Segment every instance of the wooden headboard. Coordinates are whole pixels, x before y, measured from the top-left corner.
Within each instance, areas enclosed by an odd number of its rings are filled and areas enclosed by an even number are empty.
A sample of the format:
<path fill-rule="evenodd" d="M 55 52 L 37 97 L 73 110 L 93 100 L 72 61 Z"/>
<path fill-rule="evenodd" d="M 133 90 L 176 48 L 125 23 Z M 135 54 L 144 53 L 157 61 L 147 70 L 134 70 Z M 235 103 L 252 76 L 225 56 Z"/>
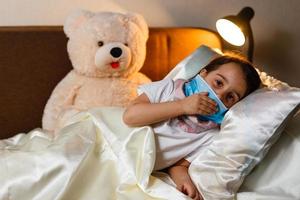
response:
<path fill-rule="evenodd" d="M 41 121 L 44 107 L 52 91 L 58 82 L 72 69 L 66 49 L 67 39 L 61 26 L 53 27 L 0 27 L 0 78 L 1 82 L 0 87 L 1 94 L 0 101 L 0 138 L 7 138 L 21 132 L 25 133 L 37 127 L 41 127 Z M 205 44 L 210 47 L 222 49 L 221 42 L 219 35 L 212 31 L 200 28 L 150 28 L 150 33 L 147 45 L 147 56 L 143 68 L 140 70 L 153 80 L 160 80 L 181 60 L 185 57 L 201 44 Z"/>

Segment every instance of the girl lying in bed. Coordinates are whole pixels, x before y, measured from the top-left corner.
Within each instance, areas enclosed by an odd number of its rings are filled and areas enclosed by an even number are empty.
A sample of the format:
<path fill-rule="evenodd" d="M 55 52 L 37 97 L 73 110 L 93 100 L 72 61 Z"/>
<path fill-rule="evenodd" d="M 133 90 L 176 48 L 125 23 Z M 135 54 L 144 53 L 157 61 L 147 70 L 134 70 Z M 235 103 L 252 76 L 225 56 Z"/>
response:
<path fill-rule="evenodd" d="M 189 80 L 177 80 L 167 79 L 143 85 L 139 87 L 138 91 L 140 95 L 129 105 L 124 113 L 123 118 L 124 122 L 130 126 L 138 126 L 151 125 L 155 133 L 156 151 L 156 160 L 154 170 L 158 170 L 165 169 L 177 186 L 177 189 L 196 200 L 203 199 L 193 183 L 188 173 L 188 168 L 190 164 L 200 151 L 212 142 L 214 135 L 218 133 L 218 129 L 226 111 L 243 98 L 258 88 L 260 84 L 260 78 L 254 67 L 242 57 L 234 55 L 225 55 L 216 58 L 201 70 L 196 76 Z"/>

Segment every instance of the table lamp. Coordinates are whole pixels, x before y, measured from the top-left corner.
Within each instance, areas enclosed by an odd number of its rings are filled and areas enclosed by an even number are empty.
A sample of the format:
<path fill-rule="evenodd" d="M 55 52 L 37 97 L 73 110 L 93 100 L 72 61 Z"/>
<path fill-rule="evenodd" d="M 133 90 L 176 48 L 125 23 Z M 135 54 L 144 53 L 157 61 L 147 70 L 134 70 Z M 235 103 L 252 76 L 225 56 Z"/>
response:
<path fill-rule="evenodd" d="M 250 24 L 250 20 L 253 18 L 254 14 L 254 10 L 250 7 L 245 7 L 236 15 L 232 15 L 226 16 L 218 20 L 217 19 L 216 26 L 217 30 L 223 39 L 229 43 L 236 46 L 241 46 L 245 44 L 246 38 L 248 42 L 248 49 L 247 54 L 248 60 L 252 62 L 253 58 L 254 43 L 252 30 Z"/>

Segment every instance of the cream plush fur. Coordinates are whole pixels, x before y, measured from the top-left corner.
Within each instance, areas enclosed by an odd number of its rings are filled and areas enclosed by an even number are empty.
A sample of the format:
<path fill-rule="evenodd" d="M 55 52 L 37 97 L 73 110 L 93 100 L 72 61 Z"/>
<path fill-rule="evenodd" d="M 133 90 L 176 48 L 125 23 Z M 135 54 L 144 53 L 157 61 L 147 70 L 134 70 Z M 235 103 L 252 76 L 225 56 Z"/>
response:
<path fill-rule="evenodd" d="M 78 10 L 68 17 L 64 26 L 64 31 L 69 39 L 67 46 L 68 53 L 74 69 L 68 73 L 64 79 L 58 84 L 52 93 L 45 107 L 43 118 L 43 128 L 50 131 L 57 129 L 64 120 L 78 112 L 94 107 L 105 106 L 126 106 L 133 99 L 137 96 L 136 89 L 139 84 L 150 82 L 149 78 L 139 72 L 145 60 L 146 48 L 146 42 L 148 38 L 148 27 L 143 17 L 140 15 L 132 13 L 125 14 L 109 12 L 103 12 L 93 13 L 88 11 Z"/>

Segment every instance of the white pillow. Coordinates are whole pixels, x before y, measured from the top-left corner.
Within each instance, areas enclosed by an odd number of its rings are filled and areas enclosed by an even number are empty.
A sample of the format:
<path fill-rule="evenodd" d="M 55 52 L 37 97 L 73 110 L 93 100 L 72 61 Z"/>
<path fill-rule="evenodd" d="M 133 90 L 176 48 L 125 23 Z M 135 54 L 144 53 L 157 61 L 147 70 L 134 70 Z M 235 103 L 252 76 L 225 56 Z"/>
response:
<path fill-rule="evenodd" d="M 285 126 L 286 122 L 295 111 L 297 106 L 300 102 L 300 89 L 291 87 L 284 83 L 267 75 L 265 72 L 259 72 L 262 81 L 266 87 L 259 89 L 245 98 L 230 109 L 226 114 L 221 126 L 220 134 L 215 137 L 211 145 L 206 149 L 200 153 L 190 166 L 189 172 L 194 182 L 205 199 L 211 199 L 215 200 L 220 199 L 233 199 L 245 177 L 252 170 L 255 165 L 261 161 L 271 146 L 279 136 Z M 192 77 L 214 57 L 220 55 L 209 47 L 201 46 L 191 55 L 178 64 L 167 76 L 174 79 L 181 78 L 187 79 Z"/>
<path fill-rule="evenodd" d="M 290 199 L 291 200 L 300 199 L 300 150 L 300 112 L 298 115 L 293 117 L 288 123 L 277 142 L 270 150 L 266 156 L 260 164 L 247 176 L 238 192 L 237 197 L 238 200 L 256 199 L 286 200 Z"/>
<path fill-rule="evenodd" d="M 196 49 L 193 53 L 188 56 L 179 63 L 167 74 L 165 78 L 172 78 L 173 80 L 180 79 L 189 79 L 196 75 L 205 66 L 214 58 L 221 55 L 221 53 L 216 51 L 218 51 L 219 50 L 214 50 L 208 46 L 202 45 L 200 47 Z"/>
<path fill-rule="evenodd" d="M 256 91 L 248 96 L 238 103 L 227 112 L 223 121 L 219 135 L 217 135 L 211 145 L 197 156 L 191 165 L 189 171 L 193 180 L 205 199 L 233 199 L 237 191 L 245 178 L 253 168 L 257 164 L 261 161 L 272 145 L 278 138 L 283 130 L 286 123 L 296 110 L 296 108 L 300 101 L 300 89 L 290 87 L 283 90 L 272 90 L 268 88 L 263 88 Z"/>

